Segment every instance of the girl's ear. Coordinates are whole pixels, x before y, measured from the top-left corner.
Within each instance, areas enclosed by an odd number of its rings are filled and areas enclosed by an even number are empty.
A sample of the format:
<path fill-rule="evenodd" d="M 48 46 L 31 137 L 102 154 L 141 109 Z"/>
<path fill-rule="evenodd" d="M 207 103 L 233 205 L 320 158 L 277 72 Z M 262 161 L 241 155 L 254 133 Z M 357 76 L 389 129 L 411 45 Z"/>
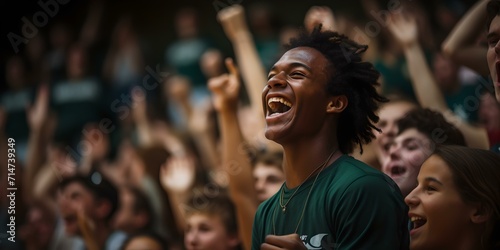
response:
<path fill-rule="evenodd" d="M 348 100 L 346 96 L 344 95 L 337 95 L 339 96 L 335 96 L 331 97 L 331 99 L 326 108 L 327 113 L 340 113 L 346 108 L 348 104 Z"/>
<path fill-rule="evenodd" d="M 473 209 L 470 218 L 473 223 L 479 224 L 484 223 L 489 220 L 490 220 L 491 216 L 491 209 L 488 208 L 481 204 L 477 204 Z"/>

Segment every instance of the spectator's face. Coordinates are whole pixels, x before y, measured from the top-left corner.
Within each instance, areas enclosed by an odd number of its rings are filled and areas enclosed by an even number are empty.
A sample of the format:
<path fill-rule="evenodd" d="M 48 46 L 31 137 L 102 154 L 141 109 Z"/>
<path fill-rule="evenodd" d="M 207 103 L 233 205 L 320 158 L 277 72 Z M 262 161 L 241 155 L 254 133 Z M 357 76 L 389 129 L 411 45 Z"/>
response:
<path fill-rule="evenodd" d="M 307 47 L 299 47 L 287 51 L 273 67 L 269 73 L 268 82 L 263 92 L 263 105 L 267 126 L 265 133 L 266 137 L 281 144 L 298 140 L 302 137 L 310 138 L 312 136 L 323 130 L 328 113 L 327 108 L 331 98 L 327 92 L 326 85 L 329 78 L 328 70 L 331 64 L 320 52 L 315 49 Z"/>
<path fill-rule="evenodd" d="M 458 77 L 458 66 L 454 65 L 452 61 L 439 54 L 434 58 L 433 69 L 435 78 L 442 91 L 445 91 L 445 93 L 451 93 L 459 87 L 460 83 Z"/>
<path fill-rule="evenodd" d="M 19 234 L 20 238 L 27 242 L 28 245 L 35 246 L 42 248 L 46 247 L 48 248 L 51 242 L 55 228 L 55 224 L 56 220 L 53 214 L 53 212 L 36 206 L 29 209 L 26 220 L 27 219 L 26 223 L 22 227 Z"/>
<path fill-rule="evenodd" d="M 379 112 L 379 121 L 376 126 L 381 129 L 382 133 L 375 131 L 373 132 L 376 136 L 376 151 L 380 162 L 382 163 L 386 162 L 389 155 L 389 149 L 394 139 L 397 134 L 397 121 L 405 116 L 406 113 L 415 108 L 415 105 L 409 102 L 401 101 L 395 101 L 384 105 Z"/>
<path fill-rule="evenodd" d="M 278 191 L 285 180 L 284 172 L 277 167 L 261 163 L 257 163 L 253 171 L 253 173 L 255 180 L 255 187 L 259 201 L 262 202 L 267 199 L 273 195 Z"/>
<path fill-rule="evenodd" d="M 81 184 L 77 182 L 72 182 L 65 187 L 61 192 L 58 198 L 59 200 L 59 206 L 62 218 L 63 218 L 65 227 L 67 234 L 72 235 L 80 234 L 80 230 L 78 224 L 78 220 L 79 212 L 82 216 L 84 214 L 86 219 L 94 219 L 93 207 L 95 207 L 95 199 L 92 193 Z"/>
<path fill-rule="evenodd" d="M 467 237 L 475 234 L 465 231 L 474 228 L 470 217 L 475 213 L 473 205 L 465 203 L 461 198 L 453 181 L 453 176 L 448 166 L 440 157 L 433 155 L 426 160 L 423 165 L 418 176 L 418 186 L 406 197 L 405 201 L 409 208 L 409 214 L 412 221 L 414 221 L 413 226 L 410 232 L 410 249 L 459 249 L 462 243 L 463 237 Z"/>
<path fill-rule="evenodd" d="M 500 16 L 496 16 L 492 21 L 489 28 L 488 35 L 487 40 L 488 38 L 488 46 L 487 59 L 491 78 L 493 82 L 495 90 L 497 102 L 500 102 L 500 42 L 499 44 L 500 38 Z"/>
<path fill-rule="evenodd" d="M 484 94 L 481 96 L 481 100 L 478 113 L 479 119 L 481 123 L 487 130 L 492 131 L 500 130 L 500 103 L 496 102 L 495 98 L 489 94 Z"/>
<path fill-rule="evenodd" d="M 382 171 L 393 179 L 398 185 L 403 195 L 406 196 L 411 190 L 417 186 L 417 176 L 422 164 L 431 153 L 432 146 L 431 141 L 428 137 L 413 128 L 406 130 L 396 137 L 389 151 L 389 159 L 383 163 Z"/>
<path fill-rule="evenodd" d="M 87 59 L 85 53 L 81 48 L 76 47 L 71 49 L 68 53 L 69 53 L 68 57 L 67 72 L 69 78 L 72 79 L 80 79 L 84 77 L 86 73 Z"/>
<path fill-rule="evenodd" d="M 217 249 L 219 250 L 232 249 L 238 245 L 239 241 L 236 235 L 231 235 L 226 229 L 220 217 L 214 215 L 210 216 L 200 213 L 196 213 L 188 216 L 187 221 L 185 237 L 185 245 L 188 250 L 205 250 Z"/>
<path fill-rule="evenodd" d="M 124 249 L 125 250 L 142 250 L 140 249 L 149 250 L 163 250 L 160 244 L 152 238 L 144 236 L 139 236 L 141 237 L 136 237 L 130 241 Z"/>

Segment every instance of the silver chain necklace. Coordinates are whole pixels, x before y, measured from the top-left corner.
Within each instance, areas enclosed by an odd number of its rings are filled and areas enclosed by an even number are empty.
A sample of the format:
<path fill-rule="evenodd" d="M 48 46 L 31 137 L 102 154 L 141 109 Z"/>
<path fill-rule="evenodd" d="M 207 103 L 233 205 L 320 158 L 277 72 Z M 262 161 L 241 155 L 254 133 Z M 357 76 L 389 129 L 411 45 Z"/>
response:
<path fill-rule="evenodd" d="M 286 212 L 286 208 L 288 204 L 304 183 L 318 170 L 326 165 L 333 155 L 334 154 L 336 153 L 338 149 L 337 149 L 333 151 L 332 152 L 325 161 L 318 166 L 315 170 L 311 172 L 307 178 L 301 183 L 288 200 L 285 204 L 283 204 L 284 200 L 284 187 L 286 183 L 283 183 L 283 184 L 280 191 L 279 204 L 284 214 Z"/>
<path fill-rule="evenodd" d="M 282 203 L 283 187 L 285 186 L 282 186 L 282 191 L 280 194 L 279 204 L 282 209 L 283 213 L 286 211 L 286 206 L 290 201 L 293 196 L 297 191 L 303 183 L 307 181 L 313 173 L 320 169 L 320 170 L 316 176 L 314 181 L 312 185 L 306 198 L 305 203 L 295 230 L 294 233 L 297 233 L 298 228 L 303 218 L 306 207 L 308 203 L 309 198 L 311 194 L 315 184 L 320 174 L 328 162 L 331 158 L 337 151 L 339 149 L 335 149 L 329 156 L 326 161 L 322 163 L 319 167 L 312 172 L 297 189 L 292 195 L 286 204 L 284 205 L 280 204 Z M 273 234 L 276 235 L 276 218 L 275 218 L 277 207 L 275 208 L 273 212 Z"/>

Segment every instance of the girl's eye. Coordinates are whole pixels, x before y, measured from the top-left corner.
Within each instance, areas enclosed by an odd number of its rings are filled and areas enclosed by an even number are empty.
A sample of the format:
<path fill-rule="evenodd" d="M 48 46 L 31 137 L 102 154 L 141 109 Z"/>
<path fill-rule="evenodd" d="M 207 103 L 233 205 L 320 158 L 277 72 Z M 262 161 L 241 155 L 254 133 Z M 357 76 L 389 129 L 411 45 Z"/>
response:
<path fill-rule="evenodd" d="M 268 79 L 266 80 L 269 80 L 274 77 L 274 74 L 270 74 L 269 76 L 268 74 Z"/>
<path fill-rule="evenodd" d="M 426 192 L 431 193 L 435 191 L 436 191 L 438 190 L 434 187 L 429 185 L 428 186 L 424 186 L 426 187 L 424 188 Z"/>

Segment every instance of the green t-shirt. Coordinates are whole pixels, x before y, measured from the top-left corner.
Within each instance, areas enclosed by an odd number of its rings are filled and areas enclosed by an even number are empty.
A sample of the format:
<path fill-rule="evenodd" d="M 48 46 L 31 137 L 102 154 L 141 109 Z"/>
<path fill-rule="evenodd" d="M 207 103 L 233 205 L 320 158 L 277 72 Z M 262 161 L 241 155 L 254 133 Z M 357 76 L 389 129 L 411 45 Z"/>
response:
<path fill-rule="evenodd" d="M 261 204 L 258 209 L 254 220 L 252 240 L 252 249 L 260 249 L 260 245 L 264 242 L 266 235 L 272 234 L 279 235 L 293 234 L 297 228 L 297 233 L 308 249 L 405 249 L 409 249 L 408 220 L 408 210 L 398 187 L 388 176 L 349 156 L 343 155 L 319 175 L 307 202 L 306 200 L 314 181 L 315 175 L 306 181 L 287 205 L 286 212 L 282 211 L 279 204 L 280 192 L 276 194 Z M 289 189 L 284 186 L 284 203 L 288 201 L 295 189 Z M 306 206 L 299 226 L 297 225 L 301 217 L 304 206 Z"/>

